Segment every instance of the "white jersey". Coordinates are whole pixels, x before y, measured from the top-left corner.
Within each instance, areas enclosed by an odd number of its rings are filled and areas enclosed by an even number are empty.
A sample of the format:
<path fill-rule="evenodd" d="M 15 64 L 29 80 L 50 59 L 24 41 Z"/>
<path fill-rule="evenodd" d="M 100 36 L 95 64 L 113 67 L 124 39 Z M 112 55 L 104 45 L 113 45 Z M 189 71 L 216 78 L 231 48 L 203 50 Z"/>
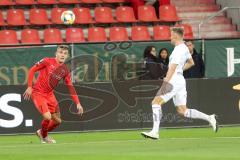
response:
<path fill-rule="evenodd" d="M 169 65 L 172 64 L 177 64 L 177 67 L 170 81 L 170 83 L 184 83 L 182 82 L 183 80 L 185 84 L 185 81 L 183 75 L 183 70 L 184 66 L 186 63 L 188 59 L 192 58 L 188 48 L 184 43 L 182 43 L 176 46 L 175 47 L 170 57 Z"/>

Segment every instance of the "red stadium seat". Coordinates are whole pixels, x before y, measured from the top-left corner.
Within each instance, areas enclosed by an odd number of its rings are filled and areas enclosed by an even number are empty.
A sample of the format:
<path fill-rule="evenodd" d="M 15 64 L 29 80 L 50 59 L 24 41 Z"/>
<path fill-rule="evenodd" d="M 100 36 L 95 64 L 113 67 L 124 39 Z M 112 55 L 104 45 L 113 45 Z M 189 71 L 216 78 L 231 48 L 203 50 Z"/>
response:
<path fill-rule="evenodd" d="M 75 23 L 80 24 L 86 24 L 93 23 L 93 21 L 91 15 L 90 10 L 89 8 L 85 8 L 81 7 L 79 8 L 74 8 L 73 11 L 75 15 Z"/>
<path fill-rule="evenodd" d="M 149 5 L 145 6 L 139 6 L 138 9 L 138 20 L 145 22 L 149 22 L 158 21 L 158 19 L 156 15 L 155 8 L 153 6 Z"/>
<path fill-rule="evenodd" d="M 163 5 L 159 7 L 159 17 L 160 21 L 173 22 L 180 21 L 180 19 L 177 14 L 176 7 L 173 5 Z"/>
<path fill-rule="evenodd" d="M 1 30 L 0 33 L 0 45 L 13 44 L 19 44 L 17 37 L 17 34 L 15 30 Z"/>
<path fill-rule="evenodd" d="M 127 41 L 129 40 L 127 31 L 125 27 L 111 27 L 110 30 L 110 41 Z"/>
<path fill-rule="evenodd" d="M 88 31 L 88 41 L 91 42 L 106 42 L 107 40 L 105 29 L 101 27 L 91 27 L 93 28 L 89 28 Z"/>
<path fill-rule="evenodd" d="M 182 24 L 178 25 L 175 26 L 179 27 L 183 27 L 184 29 L 184 39 L 193 39 L 194 37 L 193 38 L 193 33 L 191 25 L 187 24 Z"/>
<path fill-rule="evenodd" d="M 133 41 L 146 41 L 151 40 L 151 38 L 147 27 L 145 26 L 133 26 L 131 32 L 131 36 Z"/>
<path fill-rule="evenodd" d="M 6 24 L 3 17 L 1 10 L 0 12 L 0 26 L 5 26 Z"/>
<path fill-rule="evenodd" d="M 57 4 L 57 0 L 38 0 L 38 3 L 41 4 Z"/>
<path fill-rule="evenodd" d="M 97 7 L 94 9 L 95 17 L 95 21 L 98 23 L 111 23 L 115 22 L 115 21 L 112 15 L 112 11 L 111 8 L 107 7 Z"/>
<path fill-rule="evenodd" d="M 30 21 L 30 24 L 39 25 L 44 25 L 51 24 L 49 20 L 48 19 L 47 13 L 45 9 L 40 9 L 34 8 L 30 10 L 30 19 L 29 17 Z"/>
<path fill-rule="evenodd" d="M 122 3 L 127 1 L 125 0 L 103 0 L 103 2 L 108 3 Z"/>
<path fill-rule="evenodd" d="M 84 34 L 82 29 L 80 28 L 67 28 L 66 31 L 66 42 L 71 43 L 85 42 Z"/>
<path fill-rule="evenodd" d="M 157 25 L 153 27 L 153 34 L 154 34 L 153 36 L 154 40 L 170 40 L 171 35 L 170 31 L 170 27 L 168 26 L 163 26 Z"/>
<path fill-rule="evenodd" d="M 21 43 L 26 44 L 40 44 L 41 42 L 39 35 L 38 30 L 34 29 L 24 29 L 23 31 L 22 29 L 21 36 Z"/>
<path fill-rule="evenodd" d="M 117 21 L 122 22 L 135 22 L 137 21 L 135 17 L 134 12 L 132 7 L 124 6 L 119 6 L 121 7 L 117 7 L 116 10 L 116 17 Z"/>
<path fill-rule="evenodd" d="M 66 8 L 53 8 L 51 12 L 51 19 L 52 23 L 57 24 L 63 24 L 62 19 L 61 21 L 61 16 L 63 12 L 67 10 Z"/>
<path fill-rule="evenodd" d="M 14 4 L 13 0 L 0 0 L 0 6 L 10 5 L 14 5 Z"/>
<path fill-rule="evenodd" d="M 31 5 L 36 4 L 35 0 L 15 0 L 16 5 Z"/>
<path fill-rule="evenodd" d="M 78 0 L 59 0 L 60 5 L 61 3 L 66 4 L 71 4 L 80 3 L 80 1 Z"/>
<path fill-rule="evenodd" d="M 26 22 L 24 12 L 22 9 L 11 9 L 7 10 L 7 21 L 8 25 L 17 26 L 27 25 L 26 24 Z"/>
<path fill-rule="evenodd" d="M 62 43 L 63 41 L 62 37 L 61 32 L 59 29 L 53 28 L 48 28 L 50 29 L 45 29 L 44 32 L 44 43 Z"/>
<path fill-rule="evenodd" d="M 81 0 L 82 3 L 97 3 L 95 4 L 100 3 L 103 1 L 101 0 Z"/>

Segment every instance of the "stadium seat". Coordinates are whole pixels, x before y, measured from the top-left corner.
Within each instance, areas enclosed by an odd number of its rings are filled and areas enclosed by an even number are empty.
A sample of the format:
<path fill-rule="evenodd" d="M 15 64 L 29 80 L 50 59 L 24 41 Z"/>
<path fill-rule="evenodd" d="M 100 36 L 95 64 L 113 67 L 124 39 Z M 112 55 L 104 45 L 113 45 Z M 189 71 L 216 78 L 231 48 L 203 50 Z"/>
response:
<path fill-rule="evenodd" d="M 177 14 L 176 7 L 173 5 L 163 5 L 159 7 L 159 17 L 160 21 L 173 22 L 180 21 L 180 19 Z"/>
<path fill-rule="evenodd" d="M 34 8 L 30 10 L 30 19 L 29 17 L 30 21 L 30 24 L 39 25 L 44 25 L 51 24 L 49 20 L 48 21 L 48 16 L 46 11 L 45 9 L 41 9 Z"/>
<path fill-rule="evenodd" d="M 61 3 L 66 4 L 73 4 L 81 2 L 78 0 L 59 0 L 60 5 Z"/>
<path fill-rule="evenodd" d="M 15 26 L 19 26 L 26 25 L 26 22 L 24 12 L 22 9 L 11 9 L 7 10 L 7 21 L 8 25 Z"/>
<path fill-rule="evenodd" d="M 102 0 L 81 0 L 82 3 L 97 3 L 95 4 L 99 3 L 102 3 Z"/>
<path fill-rule="evenodd" d="M 127 1 L 125 0 L 103 0 L 103 2 L 108 3 L 122 3 Z"/>
<path fill-rule="evenodd" d="M 84 34 L 82 29 L 80 28 L 67 28 L 66 31 L 66 42 L 68 43 L 72 43 L 85 42 Z"/>
<path fill-rule="evenodd" d="M 135 22 L 137 21 L 135 17 L 134 12 L 132 7 L 124 6 L 119 6 L 121 7 L 117 7 L 116 10 L 116 17 L 117 21 L 122 22 Z"/>
<path fill-rule="evenodd" d="M 107 7 L 97 7 L 94 9 L 95 17 L 95 21 L 98 23 L 111 23 L 115 22 L 115 21 L 112 15 L 112 11 L 111 8 Z"/>
<path fill-rule="evenodd" d="M 0 33 L 0 45 L 15 44 L 19 44 L 17 37 L 17 34 L 15 30 L 1 30 Z"/>
<path fill-rule="evenodd" d="M 62 37 L 61 32 L 59 29 L 53 28 L 48 28 L 50 29 L 45 29 L 44 32 L 44 43 L 62 43 L 63 41 Z"/>
<path fill-rule="evenodd" d="M 23 31 L 22 29 L 21 36 L 21 43 L 26 44 L 40 44 L 41 42 L 39 35 L 38 30 L 34 29 L 24 29 Z"/>
<path fill-rule="evenodd" d="M 155 8 L 153 6 L 149 5 L 145 6 L 147 5 L 143 6 L 139 6 L 138 9 L 138 20 L 145 22 L 149 22 L 158 21 L 158 19 L 156 15 Z"/>
<path fill-rule="evenodd" d="M 4 6 L 7 5 L 5 6 L 9 5 L 13 5 L 16 4 L 12 1 L 14 0 L 0 0 L 0 6 Z"/>
<path fill-rule="evenodd" d="M 193 39 L 194 37 L 193 38 L 193 33 L 191 25 L 187 24 L 182 24 L 178 25 L 175 26 L 179 27 L 183 27 L 184 29 L 184 39 Z"/>
<path fill-rule="evenodd" d="M 154 40 L 170 40 L 171 35 L 170 31 L 170 27 L 169 26 L 157 25 L 153 27 L 153 34 L 154 34 L 153 36 Z"/>
<path fill-rule="evenodd" d="M 109 32 L 110 36 L 110 41 L 127 41 L 129 40 L 127 31 L 125 27 L 111 27 L 110 30 L 110 34 Z"/>
<path fill-rule="evenodd" d="M 2 12 L 0 10 L 0 26 L 5 26 L 6 24 L 4 20 L 4 18 Z"/>
<path fill-rule="evenodd" d="M 106 42 L 107 40 L 105 29 L 101 27 L 91 27 L 93 28 L 89 28 L 88 31 L 88 41 L 91 42 Z"/>
<path fill-rule="evenodd" d="M 133 26 L 131 32 L 131 36 L 133 41 L 144 41 L 151 40 L 151 38 L 147 27 L 145 26 Z"/>
<path fill-rule="evenodd" d="M 35 0 L 15 0 L 16 5 L 31 5 L 36 4 Z"/>
<path fill-rule="evenodd" d="M 80 24 L 86 24 L 93 23 L 92 17 L 91 16 L 90 9 L 88 8 L 81 7 L 79 8 L 74 8 L 73 11 L 75 15 L 75 23 Z"/>
<path fill-rule="evenodd" d="M 63 12 L 67 10 L 66 8 L 53 8 L 51 12 L 51 19 L 52 23 L 57 24 L 63 24 L 62 19 L 61 21 L 61 16 Z"/>
<path fill-rule="evenodd" d="M 57 4 L 57 0 L 38 0 L 38 3 L 41 4 Z"/>

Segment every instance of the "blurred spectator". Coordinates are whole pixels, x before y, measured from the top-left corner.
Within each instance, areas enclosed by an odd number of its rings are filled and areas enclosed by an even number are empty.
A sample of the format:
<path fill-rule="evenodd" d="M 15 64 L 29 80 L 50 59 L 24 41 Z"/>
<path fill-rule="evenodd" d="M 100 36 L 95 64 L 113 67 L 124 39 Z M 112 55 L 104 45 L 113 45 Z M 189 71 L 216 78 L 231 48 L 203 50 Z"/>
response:
<path fill-rule="evenodd" d="M 136 18 L 138 18 L 138 7 L 144 5 L 145 3 L 145 1 L 143 0 L 130 0 L 132 8 L 133 8 L 134 12 Z"/>
<path fill-rule="evenodd" d="M 146 1 L 145 5 L 153 5 L 156 11 L 156 14 L 159 18 L 159 6 L 162 5 L 169 5 L 170 4 L 170 0 L 144 0 Z"/>
<path fill-rule="evenodd" d="M 161 66 L 158 62 L 158 59 L 156 55 L 156 48 L 153 46 L 147 46 L 144 51 L 144 74 L 141 78 L 141 79 L 148 80 L 156 80 L 160 78 L 162 74 L 162 70 Z"/>
<path fill-rule="evenodd" d="M 187 41 L 186 44 L 189 49 L 190 52 L 194 61 L 195 65 L 191 68 L 188 70 L 184 71 L 184 77 L 187 78 L 203 78 L 204 76 L 204 71 L 205 69 L 203 60 L 201 54 L 198 54 L 194 47 L 195 47 L 193 41 Z"/>
<path fill-rule="evenodd" d="M 153 5 L 155 8 L 157 16 L 159 15 L 159 6 L 162 5 L 168 5 L 170 4 L 170 0 L 129 0 L 134 11 L 136 19 L 137 17 L 138 19 L 138 7 L 144 5 Z"/>
<path fill-rule="evenodd" d="M 167 49 L 166 48 L 162 48 L 159 52 L 158 59 L 160 65 L 161 65 L 163 72 L 162 76 L 159 78 L 163 78 L 165 77 L 168 70 L 169 58 L 169 53 Z"/>

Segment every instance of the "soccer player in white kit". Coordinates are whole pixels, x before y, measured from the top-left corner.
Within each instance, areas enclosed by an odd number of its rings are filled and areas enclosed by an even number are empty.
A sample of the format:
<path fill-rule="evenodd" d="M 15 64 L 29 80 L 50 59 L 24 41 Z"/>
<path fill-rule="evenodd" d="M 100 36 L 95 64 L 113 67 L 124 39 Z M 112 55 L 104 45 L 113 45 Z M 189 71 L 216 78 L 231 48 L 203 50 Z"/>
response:
<path fill-rule="evenodd" d="M 171 28 L 171 42 L 175 47 L 170 57 L 169 67 L 168 71 L 161 88 L 166 91 L 167 88 L 171 88 L 171 90 L 167 92 L 163 93 L 159 95 L 156 95 L 152 102 L 153 122 L 153 129 L 149 132 L 144 132 L 140 133 L 146 138 L 159 139 L 159 131 L 160 123 L 162 116 L 162 105 L 168 101 L 173 98 L 174 105 L 175 105 L 178 113 L 182 116 L 189 118 L 197 119 L 201 119 L 207 121 L 212 127 L 215 133 L 216 131 L 217 133 L 218 127 L 215 115 L 208 115 L 199 111 L 195 109 L 188 109 L 186 105 L 187 95 L 186 86 L 186 82 L 183 76 L 183 71 L 188 69 L 192 67 L 194 63 L 188 48 L 185 44 L 183 40 L 183 28 L 173 27 L 175 28 Z M 167 87 L 168 83 L 171 87 Z"/>

